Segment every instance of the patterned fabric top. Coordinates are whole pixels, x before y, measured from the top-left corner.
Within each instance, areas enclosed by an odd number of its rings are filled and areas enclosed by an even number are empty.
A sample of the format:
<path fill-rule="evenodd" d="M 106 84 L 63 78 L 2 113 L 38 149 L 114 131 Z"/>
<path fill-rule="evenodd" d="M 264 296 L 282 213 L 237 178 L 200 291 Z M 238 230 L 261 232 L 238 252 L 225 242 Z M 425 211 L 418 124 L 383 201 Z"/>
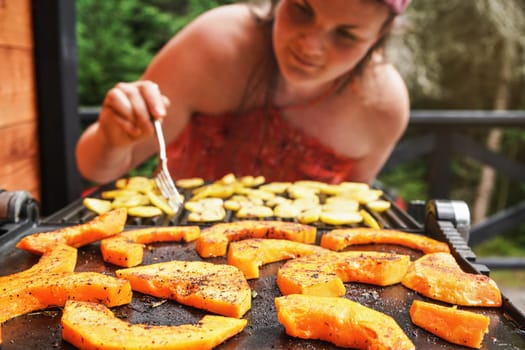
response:
<path fill-rule="evenodd" d="M 338 154 L 330 148 L 322 144 L 315 138 L 306 134 L 283 119 L 279 111 L 275 109 L 267 111 L 259 109 L 241 115 L 231 114 L 220 116 L 212 116 L 199 114 L 192 117 L 190 123 L 177 139 L 168 145 L 167 152 L 171 175 L 176 179 L 192 177 L 201 177 L 208 181 L 214 181 L 229 173 L 233 173 L 237 176 L 250 175 L 254 176 L 263 175 L 268 182 L 273 181 L 317 180 L 329 183 L 337 183 L 351 179 L 353 159 Z"/>

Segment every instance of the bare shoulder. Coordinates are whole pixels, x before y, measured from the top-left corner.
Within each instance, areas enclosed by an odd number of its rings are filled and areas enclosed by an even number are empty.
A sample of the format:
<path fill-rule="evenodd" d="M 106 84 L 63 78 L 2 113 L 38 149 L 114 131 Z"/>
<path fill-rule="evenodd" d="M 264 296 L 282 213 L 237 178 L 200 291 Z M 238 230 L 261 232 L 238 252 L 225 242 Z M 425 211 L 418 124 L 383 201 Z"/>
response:
<path fill-rule="evenodd" d="M 207 110 L 211 113 L 218 112 L 214 109 L 227 109 L 229 103 L 237 98 L 256 58 L 260 53 L 262 46 L 257 39 L 258 32 L 255 20 L 247 4 L 235 4 L 217 7 L 201 15 L 190 23 L 169 41 L 153 60 L 145 73 L 144 78 L 157 81 L 167 93 L 168 97 L 177 96 L 193 104 L 192 110 Z M 201 97 L 206 96 L 206 101 Z"/>
<path fill-rule="evenodd" d="M 409 118 L 410 107 L 409 96 L 405 82 L 397 70 L 393 65 L 382 59 L 377 59 L 372 61 L 365 71 L 361 80 L 360 88 L 363 90 L 363 106 L 370 115 L 380 119 L 380 124 L 390 131 L 389 132 L 397 135 L 403 132 L 408 122 Z"/>

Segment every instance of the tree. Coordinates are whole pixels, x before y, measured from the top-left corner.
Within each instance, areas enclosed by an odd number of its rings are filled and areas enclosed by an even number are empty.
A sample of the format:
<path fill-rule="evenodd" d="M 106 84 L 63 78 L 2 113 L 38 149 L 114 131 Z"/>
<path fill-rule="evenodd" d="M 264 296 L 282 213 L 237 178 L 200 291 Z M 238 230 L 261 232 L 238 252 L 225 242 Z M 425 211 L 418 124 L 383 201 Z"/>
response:
<path fill-rule="evenodd" d="M 174 32 L 170 16 L 144 1 L 134 0 L 111 2 L 92 0 L 77 0 L 77 32 L 79 93 L 81 105 L 100 105 L 106 91 L 119 81 L 129 81 L 137 79 L 145 68 L 152 56 Z"/>
<path fill-rule="evenodd" d="M 412 2 L 407 15 L 401 18 L 401 35 L 395 35 L 388 52 L 408 82 L 414 109 L 523 109 L 525 105 L 525 96 L 522 92 L 524 87 L 525 74 L 525 3 L 521 0 L 461 0 L 429 1 L 422 0 Z M 517 191 L 497 191 L 500 196 L 498 201 L 493 200 L 493 187 L 497 179 L 492 169 L 468 162 L 454 166 L 463 188 L 468 184 L 472 184 L 472 204 L 475 221 L 483 220 L 489 208 L 488 202 L 499 203 L 506 202 L 504 206 L 509 207 L 510 196 L 502 197 L 505 193 L 523 193 L 522 184 L 514 185 Z M 495 130 L 476 137 L 485 138 L 489 148 L 497 150 L 505 146 L 504 154 L 523 154 L 525 133 L 514 130 Z M 500 178 L 500 182 L 510 186 L 509 182 Z M 468 167 L 475 171 L 460 171 Z"/>

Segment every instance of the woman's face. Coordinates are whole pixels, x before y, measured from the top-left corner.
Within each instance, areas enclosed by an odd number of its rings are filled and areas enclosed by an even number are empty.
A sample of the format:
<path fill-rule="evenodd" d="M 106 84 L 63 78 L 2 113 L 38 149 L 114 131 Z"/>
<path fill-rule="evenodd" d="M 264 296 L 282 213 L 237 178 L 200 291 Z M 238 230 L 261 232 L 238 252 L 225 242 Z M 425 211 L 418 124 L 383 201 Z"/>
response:
<path fill-rule="evenodd" d="M 276 58 L 282 75 L 289 83 L 312 84 L 328 82 L 353 69 L 382 34 L 383 25 L 389 15 L 389 9 L 379 1 L 369 0 L 281 0 L 275 11 L 273 35 L 273 42 Z"/>

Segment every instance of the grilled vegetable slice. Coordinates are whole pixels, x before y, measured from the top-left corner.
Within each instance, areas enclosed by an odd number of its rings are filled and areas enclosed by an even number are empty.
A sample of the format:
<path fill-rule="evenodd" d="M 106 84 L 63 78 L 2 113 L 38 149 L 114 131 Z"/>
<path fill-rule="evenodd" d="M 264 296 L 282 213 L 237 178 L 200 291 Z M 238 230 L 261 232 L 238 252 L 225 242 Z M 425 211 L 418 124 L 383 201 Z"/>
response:
<path fill-rule="evenodd" d="M 148 243 L 159 242 L 170 242 L 183 240 L 189 242 L 197 239 L 200 234 L 200 228 L 197 226 L 169 226 L 167 227 L 158 227 L 139 229 L 126 231 L 114 236 L 102 240 L 100 246 L 102 254 L 103 260 L 112 264 L 124 267 L 130 267 L 142 264 L 144 245 Z"/>
<path fill-rule="evenodd" d="M 385 314 L 344 298 L 314 296 L 296 294 L 275 298 L 275 302 L 279 322 L 283 324 L 288 335 L 304 339 L 318 339 L 330 342 L 338 346 L 360 349 L 382 349 L 411 350 L 416 348 L 393 318 Z"/>
<path fill-rule="evenodd" d="M 400 282 L 407 270 L 410 260 L 410 256 L 378 252 L 369 252 L 349 251 L 340 253 L 334 252 L 318 255 L 312 255 L 288 261 L 278 270 L 277 283 L 282 294 L 303 294 L 325 296 L 343 296 L 346 291 L 343 282 L 357 282 L 385 286 Z"/>
<path fill-rule="evenodd" d="M 160 349 L 212 349 L 243 330 L 247 323 L 247 320 L 211 315 L 206 315 L 196 324 L 187 324 L 176 326 L 159 326 L 140 324 L 131 324 L 119 319 L 104 305 L 86 302 L 68 301 L 64 309 L 61 321 L 62 329 L 62 337 L 68 342 L 81 349 L 141 349 L 145 350 Z"/>
<path fill-rule="evenodd" d="M 116 270 L 116 276 L 129 280 L 133 289 L 140 292 L 162 298 L 175 300 L 179 303 L 206 310 L 222 315 L 239 318 L 251 308 L 251 290 L 241 271 L 234 266 L 195 261 L 170 261 L 145 266 Z"/>
<path fill-rule="evenodd" d="M 396 230 L 377 229 L 369 228 L 351 228 L 347 229 L 336 229 L 322 235 L 320 246 L 333 250 L 340 251 L 351 245 L 372 244 L 370 243 L 381 244 L 393 244 L 407 247 L 421 251 L 425 253 L 442 252 L 450 252 L 449 248 L 447 244 L 422 235 L 409 233 Z"/>
<path fill-rule="evenodd" d="M 94 212 L 98 215 L 108 212 L 112 209 L 111 201 L 97 198 L 89 197 L 85 197 L 82 202 L 85 207 Z"/>
<path fill-rule="evenodd" d="M 501 306 L 502 302 L 501 293 L 495 282 L 490 277 L 483 275 L 464 273 L 452 255 L 448 253 L 432 253 L 423 256 L 411 264 L 406 274 L 401 281 L 404 286 L 432 299 L 463 306 L 486 306 L 490 307 Z"/>
<path fill-rule="evenodd" d="M 196 249 L 201 257 L 216 257 L 226 255 L 228 243 L 233 241 L 237 241 L 249 238 L 265 238 L 286 239 L 299 242 L 308 243 L 314 243 L 316 236 L 316 227 L 289 222 L 273 221 L 244 220 L 230 223 L 220 223 L 203 230 L 201 235 L 197 240 L 196 245 Z"/>
<path fill-rule="evenodd" d="M 243 272 L 246 279 L 259 278 L 259 267 L 264 264 L 315 254 L 325 253 L 330 251 L 318 246 L 304 243 L 278 239 L 249 239 L 231 243 L 228 252 L 228 264 L 235 266 Z"/>
<path fill-rule="evenodd" d="M 30 268 L 26 270 L 5 276 L 0 276 L 0 286 L 3 286 L 12 281 L 18 280 L 22 280 L 25 278 L 34 278 L 36 277 L 41 278 L 42 275 L 46 273 L 57 272 L 73 272 L 77 261 L 77 249 L 63 244 L 58 244 L 54 249 L 47 251 L 40 257 L 39 261 Z"/>
<path fill-rule="evenodd" d="M 176 186 L 183 189 L 188 189 L 198 187 L 204 185 L 205 182 L 204 179 L 197 177 L 192 177 L 194 178 L 190 178 L 180 179 L 176 181 Z"/>
<path fill-rule="evenodd" d="M 341 210 L 337 211 L 336 209 L 331 211 L 325 211 L 321 212 L 319 219 L 324 223 L 337 226 L 338 225 L 347 225 L 354 224 L 362 222 L 363 218 L 359 212 L 350 212 Z"/>
<path fill-rule="evenodd" d="M 18 242 L 16 247 L 36 254 L 42 254 L 50 249 L 54 248 L 59 243 L 66 244 L 77 248 L 85 245 L 116 234 L 122 231 L 126 222 L 127 216 L 127 211 L 123 208 L 119 208 L 100 215 L 86 223 L 62 228 L 52 231 L 32 234 L 25 237 Z"/>
<path fill-rule="evenodd" d="M 490 323 L 490 318 L 486 316 L 473 312 L 465 310 L 459 310 L 456 306 L 448 307 L 416 300 L 412 304 L 410 311 L 410 315 L 412 322 L 418 326 L 443 339 L 452 343 L 479 349 L 483 340 L 485 334 L 488 333 L 488 327 Z"/>
<path fill-rule="evenodd" d="M 34 311 L 45 309 L 52 306 L 63 306 L 68 299 L 99 302 L 110 307 L 130 303 L 132 296 L 130 283 L 124 280 L 94 272 L 81 272 L 75 273 L 65 272 L 44 273 L 37 278 L 29 276 L 2 284 L 0 296 L 0 323 L 17 316 Z"/>
<path fill-rule="evenodd" d="M 142 217 L 146 217 L 146 218 L 158 216 L 162 215 L 162 210 L 155 206 L 151 205 L 141 205 L 143 206 L 139 206 L 128 208 L 128 214 L 131 216 Z"/>

